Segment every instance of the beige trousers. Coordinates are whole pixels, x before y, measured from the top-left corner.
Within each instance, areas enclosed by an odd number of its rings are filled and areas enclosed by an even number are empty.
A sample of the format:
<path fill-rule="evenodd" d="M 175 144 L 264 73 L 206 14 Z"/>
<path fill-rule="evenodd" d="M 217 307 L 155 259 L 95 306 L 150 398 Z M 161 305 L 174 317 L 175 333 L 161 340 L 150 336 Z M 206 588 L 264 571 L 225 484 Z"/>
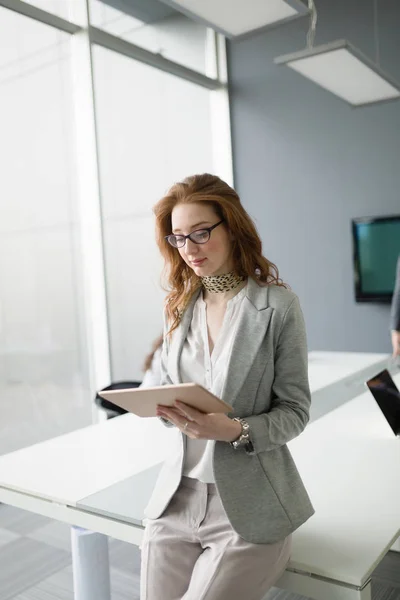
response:
<path fill-rule="evenodd" d="M 265 594 L 284 572 L 290 556 L 291 546 L 291 536 L 274 544 L 252 544 L 245 541 L 234 531 L 228 520 L 215 486 L 184 477 L 180 486 L 163 515 L 159 519 L 147 521 L 142 548 L 141 587 L 141 600 L 262 600 Z"/>

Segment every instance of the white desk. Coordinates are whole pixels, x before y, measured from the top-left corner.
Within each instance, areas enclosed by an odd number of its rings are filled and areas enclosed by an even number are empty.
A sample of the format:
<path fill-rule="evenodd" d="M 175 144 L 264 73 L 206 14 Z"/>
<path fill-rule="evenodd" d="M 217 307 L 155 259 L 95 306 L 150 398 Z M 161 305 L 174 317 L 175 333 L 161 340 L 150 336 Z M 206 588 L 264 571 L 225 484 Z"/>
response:
<path fill-rule="evenodd" d="M 302 435 L 289 445 L 316 508 L 316 514 L 294 534 L 292 559 L 278 586 L 320 600 L 370 600 L 370 574 L 400 534 L 400 442 L 394 437 L 369 392 L 365 393 L 313 421 Z M 166 446 L 176 433 L 155 420 L 140 420 L 131 414 L 0 457 L 0 501 L 40 514 L 139 545 L 142 535 L 141 517 L 137 491 L 139 485 L 151 489 Z M 335 354 L 313 353 L 319 367 L 325 362 L 328 385 L 332 384 L 333 376 L 329 377 L 329 362 L 333 362 L 335 377 L 349 377 L 350 358 L 358 361 L 358 372 L 370 369 L 368 377 L 383 368 L 382 355 L 360 357 Z M 322 368 L 315 369 L 313 377 L 313 360 L 310 360 L 310 377 L 313 395 L 321 389 Z M 400 374 L 395 379 L 400 386 Z M 151 436 L 152 444 L 145 443 Z"/>
<path fill-rule="evenodd" d="M 309 362 L 309 373 L 310 387 L 312 392 L 322 388 L 326 388 L 329 385 L 337 383 L 345 378 L 350 377 L 358 378 L 364 371 L 368 370 L 377 371 L 382 363 L 384 369 L 388 361 L 388 355 L 380 353 L 333 352 L 321 351 L 313 351 L 308 354 Z"/>
<path fill-rule="evenodd" d="M 293 554 L 289 569 L 282 578 L 281 584 L 287 589 L 316 598 L 335 598 L 342 600 L 349 598 L 371 599 L 370 575 L 400 534 L 400 439 L 395 437 L 370 393 L 366 392 L 310 424 L 304 433 L 289 444 L 290 448 L 316 509 L 316 514 L 297 531 L 293 538 Z M 332 585 L 337 586 L 340 581 L 343 587 L 339 594 L 332 596 L 327 590 Z M 400 388 L 400 373 L 393 378 Z M 311 573 L 311 578 L 308 582 L 303 576 Z M 292 570 L 302 574 L 297 576 Z"/>
<path fill-rule="evenodd" d="M 330 412 L 365 391 L 365 381 L 375 374 L 387 367 L 388 361 L 388 356 L 384 354 L 368 353 L 334 352 L 309 352 L 309 378 L 312 395 L 312 404 L 310 414 L 310 423 Z"/>

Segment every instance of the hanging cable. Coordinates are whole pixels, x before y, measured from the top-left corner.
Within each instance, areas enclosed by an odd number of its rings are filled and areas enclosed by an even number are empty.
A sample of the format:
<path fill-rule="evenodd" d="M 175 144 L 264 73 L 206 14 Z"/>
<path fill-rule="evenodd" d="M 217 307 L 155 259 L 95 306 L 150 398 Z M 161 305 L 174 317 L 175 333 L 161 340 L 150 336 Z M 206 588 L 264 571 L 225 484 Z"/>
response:
<path fill-rule="evenodd" d="M 307 35 L 307 46 L 309 49 L 313 47 L 315 38 L 317 19 L 317 11 L 315 5 L 314 0 L 308 0 L 308 6 L 310 13 L 310 24 L 309 29 Z"/>
<path fill-rule="evenodd" d="M 375 60 L 377 65 L 380 66 L 380 42 L 379 38 L 378 17 L 378 0 L 374 0 L 374 29 L 375 51 Z"/>

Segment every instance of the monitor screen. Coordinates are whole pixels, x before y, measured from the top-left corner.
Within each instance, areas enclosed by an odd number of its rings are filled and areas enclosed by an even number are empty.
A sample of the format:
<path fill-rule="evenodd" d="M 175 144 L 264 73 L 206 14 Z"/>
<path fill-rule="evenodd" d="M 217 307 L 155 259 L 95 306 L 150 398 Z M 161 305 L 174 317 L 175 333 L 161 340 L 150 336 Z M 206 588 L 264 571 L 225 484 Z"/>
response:
<path fill-rule="evenodd" d="M 397 260 L 400 256 L 400 215 L 394 216 L 356 219 L 352 220 L 355 293 L 356 301 L 373 301 L 390 302 L 394 290 Z"/>

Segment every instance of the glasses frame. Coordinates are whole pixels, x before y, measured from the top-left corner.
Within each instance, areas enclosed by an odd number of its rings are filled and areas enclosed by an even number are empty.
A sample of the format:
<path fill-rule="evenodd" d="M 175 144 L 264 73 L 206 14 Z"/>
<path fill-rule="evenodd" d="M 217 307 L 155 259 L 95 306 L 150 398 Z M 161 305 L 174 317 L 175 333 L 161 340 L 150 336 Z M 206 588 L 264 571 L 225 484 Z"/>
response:
<path fill-rule="evenodd" d="M 189 239 L 195 244 L 200 245 L 207 243 L 210 239 L 211 233 L 216 227 L 223 223 L 224 223 L 224 218 L 210 227 L 206 227 L 198 229 L 194 231 L 187 235 L 179 234 L 170 234 L 164 237 L 164 238 L 172 247 L 177 249 L 182 248 L 186 245 L 186 240 Z M 193 240 L 191 236 L 200 231 L 208 231 L 208 239 L 203 242 L 197 242 Z M 171 243 L 169 238 L 174 237 L 179 237 L 183 238 L 183 244 L 179 246 L 175 246 L 175 245 Z"/>

